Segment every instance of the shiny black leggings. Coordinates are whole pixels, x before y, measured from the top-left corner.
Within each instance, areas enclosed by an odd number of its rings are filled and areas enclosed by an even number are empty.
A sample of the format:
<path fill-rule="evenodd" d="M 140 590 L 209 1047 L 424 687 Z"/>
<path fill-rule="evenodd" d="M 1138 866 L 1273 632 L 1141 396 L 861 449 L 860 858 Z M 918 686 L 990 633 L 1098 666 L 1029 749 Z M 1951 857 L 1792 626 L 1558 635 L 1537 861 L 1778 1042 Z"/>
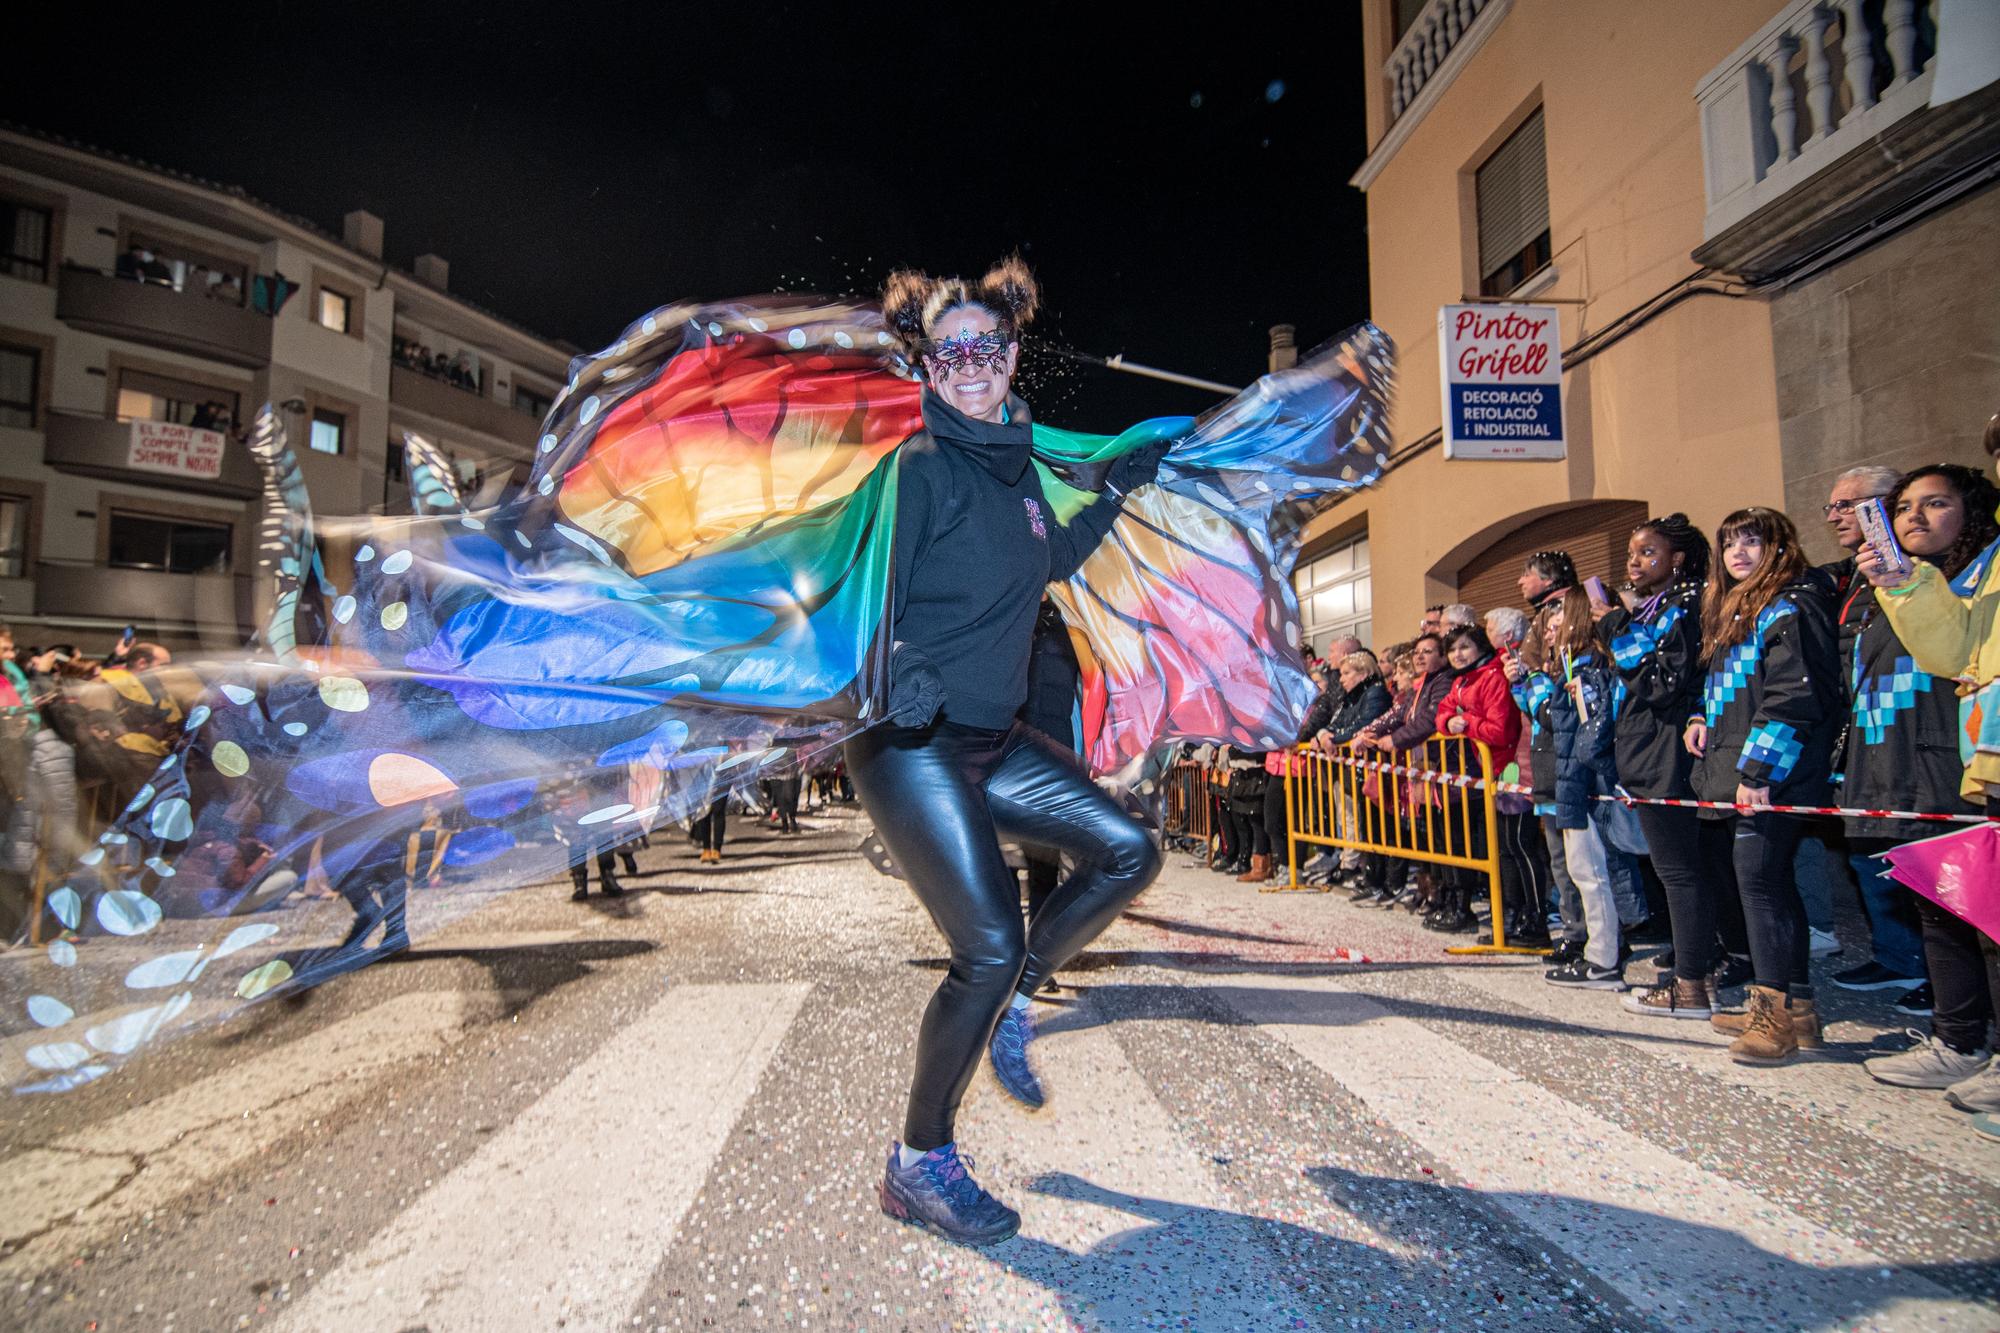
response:
<path fill-rule="evenodd" d="M 1150 834 L 1089 779 L 1077 757 L 1024 724 L 995 732 L 942 722 L 921 730 L 879 726 L 848 742 L 845 756 L 856 789 L 884 844 L 950 946 L 950 967 L 923 1014 L 903 1143 L 927 1151 L 953 1141 L 953 1118 L 995 1022 L 1016 991 L 1030 995 L 1104 930 L 1157 873 L 1161 857 Z M 1076 865 L 1024 930 L 1017 883 L 999 851 L 1002 838 L 1067 852 Z"/>

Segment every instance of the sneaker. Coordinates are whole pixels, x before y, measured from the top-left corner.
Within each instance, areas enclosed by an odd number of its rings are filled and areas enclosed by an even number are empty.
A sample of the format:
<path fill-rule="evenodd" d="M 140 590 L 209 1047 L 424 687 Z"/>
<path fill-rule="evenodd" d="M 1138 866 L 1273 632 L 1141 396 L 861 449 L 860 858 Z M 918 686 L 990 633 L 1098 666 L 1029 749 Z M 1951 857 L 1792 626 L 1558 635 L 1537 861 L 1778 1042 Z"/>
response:
<path fill-rule="evenodd" d="M 1563 987 L 1620 991 L 1628 989 L 1621 970 L 1617 968 L 1598 968 L 1580 956 L 1544 973 L 1549 984 Z"/>
<path fill-rule="evenodd" d="M 1915 1016 L 1927 1016 L 1933 1012 L 1934 1002 L 1932 987 L 1927 981 L 1907 992 L 1895 1002 L 1894 1007 L 1900 1012 Z"/>
<path fill-rule="evenodd" d="M 1363 883 L 1350 894 L 1349 902 L 1357 904 L 1364 904 L 1375 898 L 1378 892 L 1378 887 Z"/>
<path fill-rule="evenodd" d="M 1963 1111 L 1989 1114 L 2000 1113 L 2000 1062 L 1989 1061 L 1984 1068 L 1947 1088 L 1944 1094 L 1948 1103 Z"/>
<path fill-rule="evenodd" d="M 1666 1018 L 1706 1020 L 1713 1015 L 1712 1002 L 1706 987 L 1702 981 L 1680 980 L 1669 976 L 1662 983 L 1642 991 L 1629 992 L 1622 997 L 1621 1006 L 1629 1012 Z"/>
<path fill-rule="evenodd" d="M 1835 973 L 1831 979 L 1833 984 L 1843 989 L 1858 991 L 1916 987 L 1922 978 L 1904 976 L 1872 960 L 1860 965 Z"/>
<path fill-rule="evenodd" d="M 1575 961 L 1582 957 L 1583 941 L 1565 938 L 1556 942 L 1549 956 L 1551 964 L 1558 967 Z"/>
<path fill-rule="evenodd" d="M 2000 1142 L 2000 1114 L 1987 1112 L 1975 1114 L 1970 1122 L 1975 1133 L 1987 1140 Z"/>
<path fill-rule="evenodd" d="M 1947 1089 L 1983 1070 L 1990 1061 L 1990 1051 L 1985 1050 L 1963 1055 L 1932 1036 L 1910 1028 L 1908 1032 L 1914 1043 L 1907 1051 L 1864 1061 L 1864 1068 L 1876 1080 L 1892 1086 L 1938 1090 Z"/>
<path fill-rule="evenodd" d="M 1032 1009 L 1010 1003 L 998 1020 L 989 1041 L 989 1054 L 995 1075 L 1003 1089 L 1016 1100 L 1031 1108 L 1039 1109 L 1046 1102 L 1043 1088 L 1027 1057 L 1027 1050 L 1035 1035 Z"/>
<path fill-rule="evenodd" d="M 1809 927 L 1809 951 L 1811 957 L 1818 958 L 1836 955 L 1842 952 L 1842 946 L 1836 935 L 1831 931 L 1822 930 L 1816 927 Z"/>
<path fill-rule="evenodd" d="M 1338 857 L 1336 853 L 1323 852 L 1313 856 L 1301 866 L 1301 878 L 1322 874 L 1330 876 L 1338 870 Z"/>
<path fill-rule="evenodd" d="M 878 1188 L 881 1208 L 891 1218 L 921 1227 L 950 1241 L 975 1246 L 997 1244 L 1018 1234 L 1020 1215 L 977 1185 L 968 1172 L 973 1163 L 959 1156 L 954 1143 L 930 1151 L 906 1168 L 900 1165 L 900 1145 L 892 1140 L 883 1181 Z"/>

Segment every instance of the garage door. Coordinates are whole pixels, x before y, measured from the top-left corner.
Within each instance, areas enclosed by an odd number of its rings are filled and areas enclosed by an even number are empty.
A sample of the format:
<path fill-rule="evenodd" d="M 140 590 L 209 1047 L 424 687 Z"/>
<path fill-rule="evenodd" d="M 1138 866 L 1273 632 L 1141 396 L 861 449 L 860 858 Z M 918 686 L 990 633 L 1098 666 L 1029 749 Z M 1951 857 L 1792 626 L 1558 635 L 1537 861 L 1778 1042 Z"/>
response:
<path fill-rule="evenodd" d="M 1566 550 L 1575 562 L 1580 579 L 1597 574 L 1611 587 L 1622 581 L 1625 555 L 1631 530 L 1647 518 L 1647 507 L 1641 502 L 1604 501 L 1589 503 L 1540 517 L 1495 541 L 1458 572 L 1459 599 L 1482 610 L 1522 604 L 1517 583 L 1526 556 L 1544 550 Z"/>

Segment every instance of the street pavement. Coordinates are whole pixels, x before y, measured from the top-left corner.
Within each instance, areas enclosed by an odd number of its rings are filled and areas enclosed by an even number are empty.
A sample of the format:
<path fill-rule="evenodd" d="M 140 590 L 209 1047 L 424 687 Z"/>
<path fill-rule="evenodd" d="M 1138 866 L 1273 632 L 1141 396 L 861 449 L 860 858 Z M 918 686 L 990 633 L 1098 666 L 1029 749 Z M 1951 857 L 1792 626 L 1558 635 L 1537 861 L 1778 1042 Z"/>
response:
<path fill-rule="evenodd" d="M 1024 1214 L 1019 1238 L 985 1251 L 957 1248 L 880 1216 L 874 1188 L 902 1110 L 917 1017 L 943 966 L 941 942 L 909 894 L 855 854 L 866 820 L 843 806 L 807 816 L 802 837 L 742 828 L 721 866 L 701 867 L 682 837 L 656 835 L 623 899 L 571 903 L 567 882 L 497 892 L 407 953 L 168 1046 L 75 1093 L 7 1102 L 0 1125 L 0 1328 L 26 1330 L 473 1330 L 754 1328 L 981 1329 L 2000 1329 L 2000 1145 L 1979 1140 L 1939 1095 L 1877 1086 L 1857 1062 L 1903 1043 L 1887 998 L 1828 990 L 1830 1055 L 1774 1071 L 1733 1066 L 1706 1025 L 1628 1016 L 1609 994 L 1548 988 L 1532 961 L 1449 958 L 1407 915 L 1354 909 L 1340 895 L 1257 893 L 1171 854 L 1161 879 L 1073 969 L 1040 1014 L 1047 1109 L 1022 1111 L 981 1070 L 959 1123 L 978 1178 Z"/>

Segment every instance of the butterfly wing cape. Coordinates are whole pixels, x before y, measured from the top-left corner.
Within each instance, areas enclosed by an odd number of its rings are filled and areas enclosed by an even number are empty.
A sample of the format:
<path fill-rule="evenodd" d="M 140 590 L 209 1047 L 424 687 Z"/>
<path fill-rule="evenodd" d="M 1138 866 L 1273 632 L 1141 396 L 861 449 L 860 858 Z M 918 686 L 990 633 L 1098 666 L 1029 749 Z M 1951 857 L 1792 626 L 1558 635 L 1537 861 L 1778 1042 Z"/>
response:
<path fill-rule="evenodd" d="M 252 445 L 266 472 L 264 629 L 245 655 L 111 682 L 147 705 L 159 761 L 94 845 L 58 874 L 0 978 L 0 1069 L 15 1091 L 55 1091 L 87 1084 L 145 1046 L 351 969 L 478 906 L 505 886 L 533 883 L 737 788 L 811 760 L 877 719 L 886 700 L 897 446 L 921 427 L 919 385 L 871 306 L 763 303 L 656 310 L 598 355 L 579 358 L 545 426 L 527 483 L 494 506 L 467 505 L 439 451 L 410 439 L 413 516 L 316 519 L 283 436 L 266 411 Z M 1035 428 L 1035 452 L 1059 522 L 1093 503 L 1108 463 L 1134 447 L 1171 440 L 1158 482 L 1132 493 L 1108 540 L 1055 594 L 1081 650 L 1089 759 L 1101 774 L 1128 774 L 1166 740 L 1282 744 L 1310 699 L 1289 575 L 1300 525 L 1329 493 L 1371 481 L 1385 460 L 1392 348 L 1364 325 L 1324 352 L 1264 380 L 1202 418 L 1150 421 L 1114 437 Z"/>

